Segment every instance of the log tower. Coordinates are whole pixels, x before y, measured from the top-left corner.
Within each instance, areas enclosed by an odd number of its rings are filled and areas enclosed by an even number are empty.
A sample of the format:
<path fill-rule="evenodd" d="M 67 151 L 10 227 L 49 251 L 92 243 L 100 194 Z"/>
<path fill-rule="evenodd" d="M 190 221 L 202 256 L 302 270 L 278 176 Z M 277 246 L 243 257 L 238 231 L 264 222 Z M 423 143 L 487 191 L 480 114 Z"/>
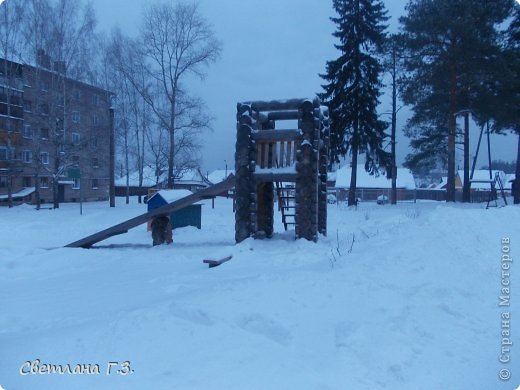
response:
<path fill-rule="evenodd" d="M 282 221 L 287 231 L 289 225 L 294 225 L 295 237 L 316 241 L 319 233 L 326 235 L 327 215 L 327 176 L 329 133 L 328 109 L 320 106 L 320 102 L 317 98 L 313 100 L 301 99 L 245 102 L 237 104 L 237 135 L 235 159 L 236 182 L 235 187 L 235 238 L 238 243 L 249 237 L 262 238 L 271 237 L 273 233 L 274 199 L 278 199 L 278 209 L 282 214 Z M 276 125 L 280 123 L 297 123 L 297 129 L 284 129 Z"/>

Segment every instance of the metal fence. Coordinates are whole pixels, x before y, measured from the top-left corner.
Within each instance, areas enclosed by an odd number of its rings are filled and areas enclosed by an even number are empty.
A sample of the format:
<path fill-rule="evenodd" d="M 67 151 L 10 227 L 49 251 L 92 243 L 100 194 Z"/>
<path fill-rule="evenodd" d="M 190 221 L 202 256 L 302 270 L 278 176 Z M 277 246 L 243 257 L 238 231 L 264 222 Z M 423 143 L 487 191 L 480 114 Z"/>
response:
<path fill-rule="evenodd" d="M 419 189 L 412 190 L 404 189 L 397 189 L 397 202 L 415 202 L 419 200 L 446 201 L 447 194 L 445 190 Z M 356 200 L 364 202 L 377 202 L 378 200 L 386 202 L 390 200 L 391 189 L 384 188 L 380 189 L 362 188 L 356 189 Z M 329 188 L 328 193 L 328 198 L 330 203 L 345 201 L 348 199 L 349 189 Z M 471 193 L 471 202 L 476 203 L 487 202 L 490 197 L 490 191 L 481 190 L 477 191 L 473 190 Z M 462 203 L 462 191 L 455 191 L 455 200 Z"/>

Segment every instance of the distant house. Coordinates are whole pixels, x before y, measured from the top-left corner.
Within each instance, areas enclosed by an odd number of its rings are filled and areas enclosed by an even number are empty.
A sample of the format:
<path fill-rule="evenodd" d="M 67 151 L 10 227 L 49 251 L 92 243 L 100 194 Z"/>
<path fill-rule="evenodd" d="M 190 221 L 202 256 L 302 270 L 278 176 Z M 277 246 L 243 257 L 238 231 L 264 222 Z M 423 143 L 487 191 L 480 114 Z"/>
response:
<path fill-rule="evenodd" d="M 212 184 L 201 172 L 199 168 L 189 169 L 182 172 L 178 177 L 174 179 L 174 189 L 186 189 L 195 192 L 199 190 L 207 187 Z"/>
<path fill-rule="evenodd" d="M 230 169 L 224 170 L 225 169 L 220 169 L 214 171 L 209 174 L 208 174 L 207 178 L 212 184 L 216 184 L 224 180 L 231 174 L 235 174 L 235 171 Z"/>
<path fill-rule="evenodd" d="M 390 191 L 392 187 L 392 180 L 387 178 L 386 174 L 375 175 L 371 175 L 365 170 L 364 165 L 359 165 L 357 169 L 356 184 L 356 197 L 362 200 L 369 200 L 376 201 L 379 196 L 383 195 L 389 197 Z M 416 188 L 415 180 L 410 170 L 405 168 L 397 168 L 397 177 L 396 181 L 397 191 L 397 200 L 403 200 L 413 198 L 413 193 Z M 350 186 L 351 176 L 351 167 L 345 166 L 336 171 L 336 177 L 335 188 L 341 191 L 338 198 L 342 199 L 346 198 Z"/>
<path fill-rule="evenodd" d="M 513 190 L 513 183 L 514 183 L 516 179 L 516 175 L 514 174 L 509 174 L 506 179 L 506 185 L 505 183 L 506 188 L 512 192 Z"/>
<path fill-rule="evenodd" d="M 227 169 L 229 170 L 225 170 L 219 169 L 221 170 L 216 170 L 209 174 L 208 174 L 207 178 L 209 182 L 213 185 L 223 181 L 224 180 L 231 174 L 235 174 L 234 170 Z M 223 193 L 219 194 L 219 196 L 225 196 L 227 197 L 232 196 L 233 192 L 234 192 L 234 188 L 233 188 L 228 191 L 224 191 Z"/>
<path fill-rule="evenodd" d="M 153 188 L 162 189 L 167 187 L 167 171 L 156 172 L 154 168 L 147 166 L 143 169 L 143 175 L 142 186 L 139 186 L 139 172 L 137 171 L 130 173 L 128 182 L 129 186 L 129 193 L 131 196 L 142 195 L 147 195 L 149 189 Z M 186 189 L 195 192 L 201 189 L 205 188 L 211 184 L 198 169 L 188 169 L 178 174 L 174 181 L 174 189 Z M 126 176 L 122 176 L 115 180 L 116 192 L 116 196 L 125 196 L 126 192 L 127 180 Z"/>
<path fill-rule="evenodd" d="M 475 170 L 472 177 L 471 182 L 471 189 L 477 191 L 490 191 L 490 181 L 495 179 L 495 175 L 498 174 L 502 181 L 505 189 L 506 187 L 506 175 L 503 171 L 499 170 L 491 170 L 491 179 L 490 179 L 490 175 L 489 170 L 485 170 Z M 456 189 L 462 188 L 464 181 L 464 171 L 459 170 L 456 175 Z"/>
<path fill-rule="evenodd" d="M 143 168 L 143 178 L 141 187 L 139 184 L 139 172 L 135 171 L 130 173 L 128 178 L 129 194 L 131 196 L 144 195 L 148 195 L 148 189 L 153 188 L 157 186 L 161 186 L 165 179 L 166 175 L 163 174 L 158 176 L 156 174 L 156 170 L 149 166 Z M 120 177 L 115 180 L 116 196 L 126 196 L 127 177 L 125 176 Z"/>

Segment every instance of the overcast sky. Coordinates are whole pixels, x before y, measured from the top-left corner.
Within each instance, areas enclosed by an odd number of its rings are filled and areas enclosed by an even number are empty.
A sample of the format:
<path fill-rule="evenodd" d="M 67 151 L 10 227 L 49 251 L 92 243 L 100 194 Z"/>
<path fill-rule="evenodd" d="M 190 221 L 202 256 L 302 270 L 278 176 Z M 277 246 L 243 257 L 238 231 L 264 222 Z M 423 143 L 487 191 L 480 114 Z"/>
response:
<path fill-rule="evenodd" d="M 335 40 L 331 35 L 335 27 L 329 18 L 334 15 L 332 0 L 198 0 L 200 11 L 213 26 L 217 37 L 223 42 L 222 58 L 208 70 L 206 79 L 202 82 L 194 80 L 190 82 L 191 92 L 204 99 L 210 112 L 214 117 L 213 132 L 207 133 L 204 145 L 202 167 L 205 172 L 224 167 L 226 162 L 233 169 L 236 132 L 236 102 L 248 100 L 268 100 L 301 97 L 312 97 L 321 90 L 322 81 L 317 74 L 324 72 L 326 61 L 338 57 L 334 47 Z M 93 0 L 97 13 L 100 30 L 109 31 L 118 24 L 124 32 L 130 35 L 137 35 L 142 7 L 150 0 Z M 516 158 L 516 137 L 510 136 L 505 137 L 495 136 L 491 139 L 493 159 L 512 160 Z M 397 30 L 397 18 L 404 13 L 406 0 L 389 0 L 385 2 L 391 18 L 390 23 L 391 30 Z M 397 153 L 398 165 L 403 162 L 408 150 L 408 140 L 399 130 Z M 402 110 L 397 127 L 402 127 L 406 120 L 407 110 Z M 382 113 L 387 110 L 389 100 L 383 97 Z M 478 136 L 478 130 L 474 127 L 471 134 L 474 141 Z M 470 154 L 474 153 L 476 142 L 472 142 Z M 484 153 L 481 153 L 480 164 L 484 164 Z"/>

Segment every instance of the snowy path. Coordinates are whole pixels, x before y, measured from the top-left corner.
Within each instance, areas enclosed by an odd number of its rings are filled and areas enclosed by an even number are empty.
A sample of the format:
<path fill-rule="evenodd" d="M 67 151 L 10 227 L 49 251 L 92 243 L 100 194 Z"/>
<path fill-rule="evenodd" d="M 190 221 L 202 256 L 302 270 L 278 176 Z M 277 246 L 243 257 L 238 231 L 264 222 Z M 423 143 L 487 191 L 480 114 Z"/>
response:
<path fill-rule="evenodd" d="M 144 226 L 101 243 L 101 248 L 88 250 L 58 248 L 66 243 L 142 212 L 143 206 L 134 204 L 110 210 L 103 204 L 89 204 L 81 218 L 75 205 L 65 205 L 59 210 L 37 212 L 26 206 L 10 210 L 0 207 L 0 216 L 5 223 L 0 228 L 0 383 L 6 390 L 23 389 L 378 389 L 514 389 L 520 382 L 520 347 L 513 347 L 512 380 L 504 385 L 499 381 L 500 313 L 499 309 L 501 237 L 510 237 L 513 258 L 520 250 L 520 207 L 484 210 L 479 205 L 455 206 L 433 203 L 401 204 L 396 207 L 362 204 L 357 211 L 333 205 L 329 208 L 329 236 L 316 243 L 292 240 L 290 233 L 278 233 L 272 240 L 244 242 L 234 246 L 234 221 L 230 200 L 219 199 L 213 211 L 209 202 L 203 208 L 203 229 L 187 228 L 174 231 L 174 245 L 152 248 Z M 47 364 L 100 364 L 101 375 L 19 375 L 23 362 L 38 359 Z M 519 313 L 520 289 L 520 266 L 511 270 L 511 312 Z M 105 373 L 109 361 L 129 361 L 134 372 L 126 376 Z M 231 253 L 234 259 L 218 268 L 208 269 L 201 261 L 207 257 L 222 257 Z"/>

